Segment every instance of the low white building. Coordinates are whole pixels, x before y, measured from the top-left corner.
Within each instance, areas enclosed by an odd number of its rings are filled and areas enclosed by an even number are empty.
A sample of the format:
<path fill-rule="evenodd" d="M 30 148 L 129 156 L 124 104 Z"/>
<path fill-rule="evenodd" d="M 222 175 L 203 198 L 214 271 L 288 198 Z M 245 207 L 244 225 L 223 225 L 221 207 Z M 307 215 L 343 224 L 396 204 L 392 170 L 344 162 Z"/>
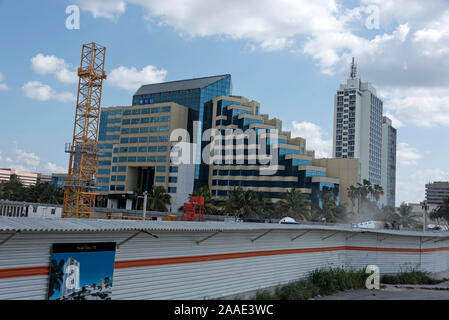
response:
<path fill-rule="evenodd" d="M 31 203 L 27 202 L 21 202 L 4 200 L 0 200 L 0 216 L 19 217 L 37 217 L 58 218 L 62 218 L 62 205 L 54 204 Z"/>

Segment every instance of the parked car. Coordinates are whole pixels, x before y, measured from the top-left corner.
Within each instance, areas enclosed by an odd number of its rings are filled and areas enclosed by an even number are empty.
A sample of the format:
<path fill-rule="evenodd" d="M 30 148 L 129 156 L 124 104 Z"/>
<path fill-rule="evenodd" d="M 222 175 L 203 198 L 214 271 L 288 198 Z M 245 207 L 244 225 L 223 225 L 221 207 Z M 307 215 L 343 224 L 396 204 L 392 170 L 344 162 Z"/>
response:
<path fill-rule="evenodd" d="M 294 219 L 290 217 L 286 217 L 282 218 L 279 222 L 279 224 L 299 224 L 299 222 L 298 222 Z"/>

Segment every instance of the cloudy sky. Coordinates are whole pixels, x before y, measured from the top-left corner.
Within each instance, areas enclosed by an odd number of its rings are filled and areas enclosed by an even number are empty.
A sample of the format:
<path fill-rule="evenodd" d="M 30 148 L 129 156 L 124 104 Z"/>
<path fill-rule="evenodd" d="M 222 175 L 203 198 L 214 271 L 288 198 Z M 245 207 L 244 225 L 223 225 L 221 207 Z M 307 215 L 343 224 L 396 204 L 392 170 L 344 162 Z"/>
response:
<path fill-rule="evenodd" d="M 427 181 L 449 179 L 449 40 L 449 3 L 445 0 L 356 0 L 350 1 L 320 0 L 126 0 L 16 1 L 0 0 L 0 32 L 3 43 L 0 64 L 0 166 L 43 172 L 66 171 L 69 157 L 64 153 L 64 143 L 71 141 L 77 80 L 75 71 L 79 64 L 81 44 L 94 41 L 107 46 L 106 69 L 108 76 L 103 92 L 103 106 L 130 105 L 133 92 L 142 84 L 229 73 L 233 74 L 233 94 L 242 95 L 260 102 L 262 111 L 283 120 L 284 128 L 290 129 L 294 135 L 308 138 L 308 149 L 315 149 L 318 156 L 331 156 L 332 143 L 333 94 L 348 76 L 351 57 L 356 56 L 359 75 L 363 81 L 372 82 L 384 102 L 384 113 L 391 117 L 398 131 L 397 202 L 416 202 L 424 199 L 424 185 Z M 80 9 L 79 29 L 68 29 L 66 25 L 73 26 L 73 5 Z"/>

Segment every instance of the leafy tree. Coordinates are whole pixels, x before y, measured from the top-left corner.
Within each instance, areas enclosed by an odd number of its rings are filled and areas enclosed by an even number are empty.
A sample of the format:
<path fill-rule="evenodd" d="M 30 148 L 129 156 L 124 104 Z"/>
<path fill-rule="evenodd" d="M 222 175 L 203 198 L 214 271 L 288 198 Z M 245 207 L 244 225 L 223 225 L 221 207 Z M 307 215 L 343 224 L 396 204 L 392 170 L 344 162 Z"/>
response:
<path fill-rule="evenodd" d="M 236 187 L 229 193 L 225 201 L 224 205 L 224 209 L 226 213 L 230 213 L 238 215 L 244 219 L 254 216 L 258 216 L 262 213 L 257 211 L 257 207 L 256 192 L 252 190 L 244 190 L 240 187 Z"/>
<path fill-rule="evenodd" d="M 362 208 L 368 199 L 368 196 L 373 193 L 373 188 L 370 181 L 365 179 L 364 179 L 362 184 L 358 183 L 359 190 L 361 202 Z"/>
<path fill-rule="evenodd" d="M 352 206 L 352 210 L 353 212 L 355 205 L 357 199 L 357 210 L 359 214 L 359 204 L 358 202 L 360 198 L 360 190 L 358 187 L 351 185 L 347 190 L 348 197 L 351 201 Z"/>
<path fill-rule="evenodd" d="M 373 188 L 371 192 L 373 196 L 376 201 L 377 204 L 380 198 L 384 193 L 384 191 L 382 187 L 376 184 Z"/>
<path fill-rule="evenodd" d="M 47 203 L 62 204 L 64 195 L 63 189 L 58 189 L 52 184 L 47 182 L 43 183 L 39 183 L 35 185 L 31 185 L 26 187 L 23 184 L 16 176 L 12 176 L 10 180 L 0 183 L 0 199 L 6 199 L 12 201 L 22 201 L 40 203 Z"/>
<path fill-rule="evenodd" d="M 446 227 L 447 229 L 449 226 L 449 197 L 447 197 L 444 201 L 442 205 L 435 209 L 430 213 L 430 218 L 436 220 L 437 220 L 438 224 L 440 224 Z"/>
<path fill-rule="evenodd" d="M 291 189 L 291 190 L 287 192 L 283 200 L 281 200 L 279 204 L 279 208 L 282 213 L 282 215 L 286 215 L 296 219 L 297 220 L 308 220 L 311 218 L 310 211 L 310 202 L 305 194 L 304 194 L 299 190 L 295 189 Z"/>
<path fill-rule="evenodd" d="M 413 214 L 412 211 L 412 207 L 408 205 L 404 202 L 403 201 L 399 208 L 394 212 L 396 213 L 389 218 L 393 220 L 389 222 L 397 223 L 407 228 L 415 228 L 419 226 L 419 223 L 416 218 L 419 217 L 419 214 Z"/>
<path fill-rule="evenodd" d="M 12 201 L 24 201 L 26 189 L 23 184 L 17 176 L 12 176 L 10 180 L 2 182 L 2 193 L 0 197 L 0 198 L 5 199 Z"/>
<path fill-rule="evenodd" d="M 153 211 L 162 211 L 164 212 L 168 211 L 167 207 L 170 203 L 171 197 L 165 188 L 161 186 L 153 186 L 148 194 L 147 201 L 147 209 Z"/>
<path fill-rule="evenodd" d="M 265 215 L 263 216 L 271 215 L 276 213 L 276 206 L 271 199 L 271 198 L 266 195 L 266 193 L 262 192 L 255 192 L 255 201 L 256 211 L 260 213 L 259 215 Z"/>
<path fill-rule="evenodd" d="M 346 216 L 346 209 L 344 205 L 338 203 L 336 197 L 330 192 L 324 192 L 321 198 L 322 206 L 321 208 L 317 208 L 315 212 L 316 217 L 318 220 L 322 220 L 324 218 L 326 222 L 332 222 L 332 223 L 345 221 L 347 217 Z"/>

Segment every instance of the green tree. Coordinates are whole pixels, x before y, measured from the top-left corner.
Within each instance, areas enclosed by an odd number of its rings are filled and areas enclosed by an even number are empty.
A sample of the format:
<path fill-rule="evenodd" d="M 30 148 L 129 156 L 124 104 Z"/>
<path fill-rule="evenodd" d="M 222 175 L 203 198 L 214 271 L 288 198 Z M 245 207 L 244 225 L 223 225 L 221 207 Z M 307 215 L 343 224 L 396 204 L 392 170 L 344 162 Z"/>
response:
<path fill-rule="evenodd" d="M 224 209 L 226 213 L 230 213 L 236 215 L 238 215 L 244 219 L 255 216 L 261 214 L 257 212 L 256 201 L 256 195 L 254 191 L 250 190 L 244 190 L 240 187 L 236 187 L 228 194 L 224 204 Z"/>
<path fill-rule="evenodd" d="M 282 215 L 286 215 L 293 218 L 297 220 L 303 220 L 303 221 L 311 219 L 310 208 L 310 202 L 308 199 L 307 195 L 303 194 L 300 190 L 294 189 L 290 189 L 292 190 L 287 191 L 284 199 L 280 201 L 279 206 L 280 212 L 282 212 Z"/>
<path fill-rule="evenodd" d="M 365 204 L 368 200 L 368 196 L 373 193 L 373 188 L 370 181 L 366 179 L 364 179 L 362 184 L 358 183 L 359 190 L 362 208 L 366 205 Z"/>
<path fill-rule="evenodd" d="M 322 220 L 324 218 L 326 222 L 332 222 L 330 223 L 341 222 L 346 221 L 347 216 L 346 215 L 346 210 L 345 205 L 339 204 L 335 196 L 330 192 L 324 192 L 321 197 L 321 201 L 322 205 L 321 208 L 317 208 L 315 215 L 318 220 Z"/>
<path fill-rule="evenodd" d="M 153 211 L 161 211 L 166 212 L 168 211 L 167 207 L 170 203 L 171 197 L 167 192 L 167 191 L 164 187 L 160 186 L 153 186 L 148 194 L 147 201 L 147 209 Z"/>
<path fill-rule="evenodd" d="M 352 212 L 354 212 L 354 208 L 356 203 L 357 203 L 357 213 L 359 213 L 359 206 L 360 192 L 360 188 L 352 185 L 348 188 L 347 189 L 347 193 L 348 197 L 350 200 L 352 205 L 351 210 L 352 208 Z"/>
<path fill-rule="evenodd" d="M 420 224 L 417 220 L 417 218 L 421 215 L 417 214 L 413 214 L 412 211 L 412 207 L 408 205 L 404 202 L 402 202 L 400 206 L 395 212 L 395 214 L 390 217 L 390 222 L 399 224 L 406 228 L 417 228 Z"/>
<path fill-rule="evenodd" d="M 376 201 L 377 204 L 380 198 L 384 193 L 384 191 L 382 187 L 376 184 L 371 191 L 372 195 Z"/>
<path fill-rule="evenodd" d="M 449 197 L 447 197 L 441 205 L 430 213 L 430 218 L 436 220 L 438 224 L 445 226 L 447 228 L 449 228 Z"/>
<path fill-rule="evenodd" d="M 1 183 L 2 185 L 2 198 L 12 201 L 24 201 L 26 189 L 18 177 L 14 176 L 12 176 L 9 181 L 5 181 Z"/>
<path fill-rule="evenodd" d="M 268 216 L 273 215 L 276 211 L 276 207 L 271 198 L 266 195 L 266 193 L 262 192 L 255 192 L 255 200 L 256 212 L 259 212 L 259 216 L 264 215 L 264 216 Z"/>

